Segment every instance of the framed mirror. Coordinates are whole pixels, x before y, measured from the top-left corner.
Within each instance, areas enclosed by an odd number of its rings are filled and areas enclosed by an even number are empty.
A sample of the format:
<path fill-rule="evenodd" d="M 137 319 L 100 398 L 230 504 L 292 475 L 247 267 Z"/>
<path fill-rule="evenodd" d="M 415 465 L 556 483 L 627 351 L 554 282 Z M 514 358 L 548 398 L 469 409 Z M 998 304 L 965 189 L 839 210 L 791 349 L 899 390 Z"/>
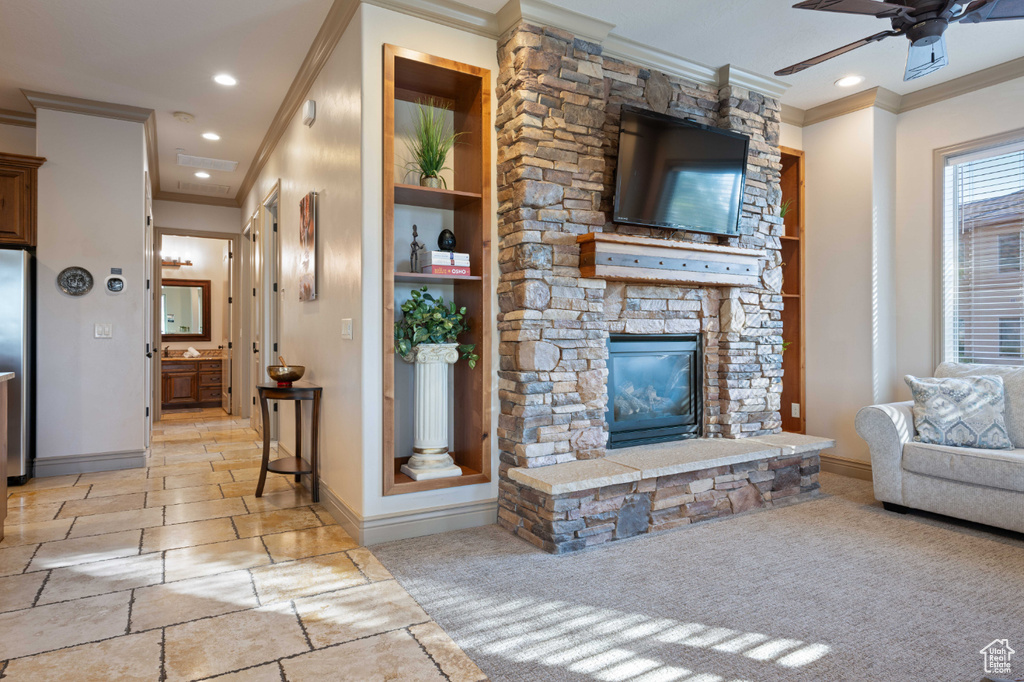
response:
<path fill-rule="evenodd" d="M 211 341 L 211 280 L 162 279 L 162 281 L 161 294 L 161 332 L 163 341 Z"/>

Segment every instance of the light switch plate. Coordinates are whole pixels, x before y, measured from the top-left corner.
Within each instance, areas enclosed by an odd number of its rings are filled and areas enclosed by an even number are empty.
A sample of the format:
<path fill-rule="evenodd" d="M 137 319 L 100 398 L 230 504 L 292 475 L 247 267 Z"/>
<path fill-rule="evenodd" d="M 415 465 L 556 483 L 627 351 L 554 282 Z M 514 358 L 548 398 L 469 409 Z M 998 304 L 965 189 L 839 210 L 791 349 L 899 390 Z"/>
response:
<path fill-rule="evenodd" d="M 353 340 L 353 320 L 350 318 L 343 318 L 341 321 L 341 338 L 347 340 Z"/>
<path fill-rule="evenodd" d="M 95 338 L 112 338 L 112 324 L 106 323 L 96 323 L 95 326 Z"/>
<path fill-rule="evenodd" d="M 801 405 L 798 403 L 791 403 L 791 417 L 795 419 L 799 419 L 801 412 Z"/>

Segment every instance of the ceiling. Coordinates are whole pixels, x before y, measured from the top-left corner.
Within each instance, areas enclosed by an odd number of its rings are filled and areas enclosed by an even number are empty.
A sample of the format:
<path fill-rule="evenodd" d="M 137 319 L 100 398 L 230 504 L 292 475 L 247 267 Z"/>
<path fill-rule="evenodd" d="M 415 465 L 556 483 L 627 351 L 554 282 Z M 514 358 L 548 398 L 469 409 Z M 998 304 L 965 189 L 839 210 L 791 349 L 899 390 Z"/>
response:
<path fill-rule="evenodd" d="M 229 199 L 233 199 L 251 162 L 332 3 L 328 0 L 109 0 L 85 2 L 68 0 L 0 0 L 0 108 L 31 112 L 31 107 L 19 90 L 23 89 L 155 109 L 159 148 L 160 189 L 166 192 L 199 193 L 178 189 L 179 181 L 230 185 Z M 176 165 L 176 148 L 183 148 L 188 154 L 240 162 L 234 172 L 210 171 L 211 179 L 201 180 L 192 175 L 196 170 Z M 213 75 L 227 71 L 239 81 L 233 88 L 213 83 Z M 195 123 L 183 123 L 172 117 L 175 110 L 194 114 Z M 209 130 L 222 136 L 214 143 L 200 137 Z"/>
<path fill-rule="evenodd" d="M 792 9 L 793 0 L 553 0 L 553 4 L 616 25 L 612 33 L 715 68 L 728 64 L 766 76 L 784 67 L 890 28 L 888 21 L 862 16 Z M 1024 56 L 1024 20 L 950 27 L 946 35 L 951 65 L 931 75 L 904 84 L 903 77 L 908 44 L 905 38 L 892 38 L 854 51 L 782 80 L 791 85 L 782 102 L 805 110 L 852 93 L 833 85 L 842 76 L 859 73 L 866 81 L 852 91 L 880 86 L 902 95 Z M 486 11 L 496 12 L 506 0 L 477 0 L 462 2 Z"/>
<path fill-rule="evenodd" d="M 0 108 L 31 112 L 22 89 L 155 109 L 159 144 L 160 191 L 205 195 L 179 187 L 179 182 L 228 185 L 233 199 L 267 130 L 333 2 L 329 0 L 0 0 Z M 867 17 L 791 9 L 792 0 L 556 0 L 556 5 L 614 24 L 614 34 L 714 67 L 730 64 L 762 75 L 888 28 L 887 22 Z M 805 110 L 852 93 L 833 86 L 836 79 L 849 74 L 863 75 L 866 81 L 853 91 L 880 86 L 902 95 L 1024 56 L 1024 21 L 951 27 L 947 35 L 951 66 L 907 84 L 902 81 L 907 45 L 905 39 L 892 39 L 865 47 L 783 80 L 792 86 L 782 101 Z M 236 171 L 212 171 L 210 180 L 198 180 L 193 169 L 177 166 L 176 149 L 192 155 L 239 161 Z M 462 4 L 495 13 L 507 0 L 468 0 Z M 229 89 L 212 82 L 213 74 L 228 71 L 240 81 Z M 194 114 L 195 123 L 183 123 L 172 117 L 175 110 Z M 215 143 L 200 137 L 206 131 L 218 132 L 223 138 Z"/>

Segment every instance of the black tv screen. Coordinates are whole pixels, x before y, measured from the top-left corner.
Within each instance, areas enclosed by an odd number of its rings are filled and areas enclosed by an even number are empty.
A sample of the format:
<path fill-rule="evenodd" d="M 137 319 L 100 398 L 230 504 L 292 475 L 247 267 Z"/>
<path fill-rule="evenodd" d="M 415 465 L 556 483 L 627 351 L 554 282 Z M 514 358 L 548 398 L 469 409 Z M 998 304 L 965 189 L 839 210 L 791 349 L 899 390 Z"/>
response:
<path fill-rule="evenodd" d="M 743 194 L 749 139 L 744 135 L 642 110 L 623 107 L 621 118 L 618 166 L 613 221 L 618 223 L 730 235 L 737 234 Z"/>

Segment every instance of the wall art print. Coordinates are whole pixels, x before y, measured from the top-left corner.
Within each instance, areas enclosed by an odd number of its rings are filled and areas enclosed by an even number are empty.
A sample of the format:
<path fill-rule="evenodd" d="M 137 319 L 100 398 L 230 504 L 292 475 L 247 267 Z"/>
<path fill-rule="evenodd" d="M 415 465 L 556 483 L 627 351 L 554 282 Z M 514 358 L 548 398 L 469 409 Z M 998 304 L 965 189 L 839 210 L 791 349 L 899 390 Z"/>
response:
<path fill-rule="evenodd" d="M 316 192 L 310 192 L 300 200 L 300 228 L 299 291 L 299 301 L 311 301 L 316 299 L 317 293 L 316 267 L 317 267 L 316 240 Z"/>

